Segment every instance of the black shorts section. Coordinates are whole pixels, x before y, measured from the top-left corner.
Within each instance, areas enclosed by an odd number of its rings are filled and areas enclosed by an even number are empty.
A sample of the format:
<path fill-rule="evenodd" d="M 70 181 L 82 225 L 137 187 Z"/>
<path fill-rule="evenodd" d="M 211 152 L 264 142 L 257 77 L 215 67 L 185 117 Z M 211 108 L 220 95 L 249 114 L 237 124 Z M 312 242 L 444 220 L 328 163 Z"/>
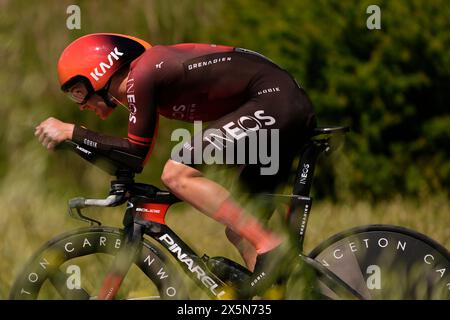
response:
<path fill-rule="evenodd" d="M 203 165 L 213 164 L 220 165 L 244 166 L 240 176 L 243 184 L 252 192 L 271 192 L 282 182 L 286 180 L 290 172 L 292 162 L 305 140 L 316 125 L 316 119 L 312 104 L 303 89 L 298 86 L 292 77 L 283 71 L 276 70 L 272 73 L 258 78 L 252 84 L 252 95 L 250 99 L 234 111 L 208 124 L 207 129 L 205 124 L 202 132 L 197 134 L 191 141 L 184 144 L 171 159 L 197 168 Z"/>

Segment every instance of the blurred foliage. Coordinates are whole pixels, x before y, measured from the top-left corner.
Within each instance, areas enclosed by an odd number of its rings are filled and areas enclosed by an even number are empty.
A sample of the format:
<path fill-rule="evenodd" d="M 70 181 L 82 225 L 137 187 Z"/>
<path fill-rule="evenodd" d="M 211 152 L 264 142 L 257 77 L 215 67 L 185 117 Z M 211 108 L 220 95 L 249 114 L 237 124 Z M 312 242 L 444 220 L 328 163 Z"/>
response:
<path fill-rule="evenodd" d="M 448 191 L 450 184 L 450 115 L 448 111 L 450 82 L 450 20 L 450 6 L 446 0 L 376 1 L 381 9 L 381 30 L 368 30 L 366 8 L 374 1 L 232 0 L 202 1 L 198 0 L 174 1 L 155 0 L 141 1 L 58 1 L 46 0 L 38 2 L 1 0 L 0 5 L 0 58 L 3 64 L 0 79 L 2 123 L 0 127 L 0 177 L 6 183 L 22 177 L 37 182 L 41 191 L 56 192 L 62 188 L 104 193 L 109 177 L 72 155 L 47 153 L 33 136 L 35 126 L 50 115 L 68 122 L 74 122 L 105 133 L 122 136 L 126 134 L 126 110 L 119 110 L 107 121 L 100 121 L 90 112 L 80 112 L 59 90 L 55 69 L 57 58 L 66 45 L 81 35 L 94 32 L 119 32 L 144 38 L 155 44 L 170 44 L 182 42 L 200 42 L 219 43 L 248 48 L 262 53 L 293 74 L 309 94 L 316 108 L 320 125 L 349 125 L 352 130 L 344 147 L 332 157 L 321 160 L 315 187 L 317 196 L 335 199 L 364 196 L 375 199 L 397 193 L 423 197 Z M 188 124 L 162 119 L 157 145 L 153 157 L 140 179 L 159 184 L 159 175 L 173 145 L 167 142 L 173 129 L 181 126 L 191 128 Z M 66 7 L 75 3 L 81 7 L 81 30 L 66 29 Z"/>
<path fill-rule="evenodd" d="M 320 125 L 349 125 L 352 131 L 342 155 L 334 158 L 333 165 L 324 163 L 316 187 L 319 195 L 344 196 L 367 196 L 374 199 L 396 193 L 402 193 L 414 196 L 428 196 L 432 193 L 448 191 L 450 186 L 449 154 L 450 134 L 449 110 L 450 100 L 450 57 L 448 53 L 450 46 L 450 5 L 448 1 L 324 1 L 303 1 L 234 0 L 226 2 L 223 12 L 223 22 L 215 33 L 219 42 L 250 48 L 264 54 L 292 73 L 309 94 L 316 108 Z M 366 8 L 372 4 L 377 4 L 381 10 L 381 30 L 368 30 Z"/>

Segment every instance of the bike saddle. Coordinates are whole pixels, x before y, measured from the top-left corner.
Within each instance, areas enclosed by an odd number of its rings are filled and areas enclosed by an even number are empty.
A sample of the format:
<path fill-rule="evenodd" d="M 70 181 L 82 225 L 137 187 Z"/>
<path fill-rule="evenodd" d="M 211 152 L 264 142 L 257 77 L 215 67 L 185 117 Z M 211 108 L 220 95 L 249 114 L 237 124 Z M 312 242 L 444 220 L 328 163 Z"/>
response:
<path fill-rule="evenodd" d="M 313 135 L 313 137 L 324 134 L 330 134 L 328 135 L 339 134 L 343 134 L 349 132 L 349 127 L 345 126 L 326 126 L 322 127 L 316 127 L 313 131 L 312 137 Z"/>

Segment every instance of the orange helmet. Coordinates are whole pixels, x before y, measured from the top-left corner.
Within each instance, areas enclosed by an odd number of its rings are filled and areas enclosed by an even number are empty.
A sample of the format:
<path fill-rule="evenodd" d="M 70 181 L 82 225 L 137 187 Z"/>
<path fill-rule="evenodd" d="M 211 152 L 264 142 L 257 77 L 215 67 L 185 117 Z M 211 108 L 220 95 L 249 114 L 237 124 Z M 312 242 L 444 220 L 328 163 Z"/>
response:
<path fill-rule="evenodd" d="M 145 41 L 134 37 L 120 34 L 108 33 L 94 33 L 78 38 L 65 48 L 59 59 L 57 68 L 59 80 L 62 90 L 66 91 L 77 82 L 81 80 L 90 84 L 92 91 L 97 91 L 103 89 L 115 72 L 138 57 L 152 46 Z"/>

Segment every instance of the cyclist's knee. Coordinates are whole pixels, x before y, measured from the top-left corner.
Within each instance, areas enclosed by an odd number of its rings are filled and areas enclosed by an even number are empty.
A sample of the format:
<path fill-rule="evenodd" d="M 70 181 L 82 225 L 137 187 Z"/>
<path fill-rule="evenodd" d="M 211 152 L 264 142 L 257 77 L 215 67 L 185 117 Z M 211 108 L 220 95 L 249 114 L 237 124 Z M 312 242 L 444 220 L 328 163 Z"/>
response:
<path fill-rule="evenodd" d="M 165 186 L 174 192 L 183 190 L 188 186 L 190 178 L 201 176 L 201 173 L 197 170 L 181 163 L 176 162 L 172 160 L 168 160 L 165 165 L 161 176 L 161 180 Z"/>

